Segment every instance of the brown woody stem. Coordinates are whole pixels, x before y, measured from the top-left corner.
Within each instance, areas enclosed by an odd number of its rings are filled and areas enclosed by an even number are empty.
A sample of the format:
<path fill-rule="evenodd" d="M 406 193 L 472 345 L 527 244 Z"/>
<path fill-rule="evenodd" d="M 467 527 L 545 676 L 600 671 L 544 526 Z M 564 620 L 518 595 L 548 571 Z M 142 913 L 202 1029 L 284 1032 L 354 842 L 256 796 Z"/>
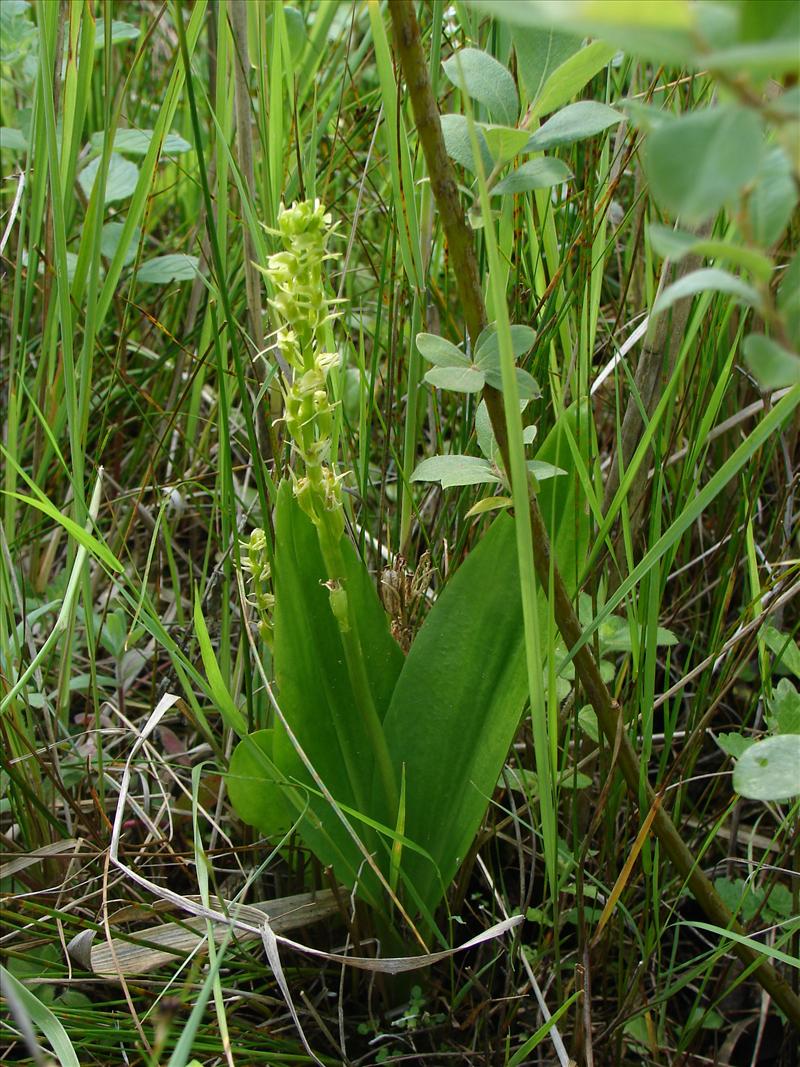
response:
<path fill-rule="evenodd" d="M 389 0 L 389 10 L 393 26 L 396 51 L 406 82 L 434 196 L 439 210 L 469 335 L 473 343 L 486 325 L 486 312 L 472 236 L 467 226 L 458 193 L 456 178 L 444 144 L 438 108 L 432 93 L 428 69 L 412 0 Z M 639 759 L 626 732 L 618 706 L 607 689 L 588 644 L 581 644 L 574 657 L 577 676 L 595 712 L 600 726 L 613 751 L 617 750 L 617 763 L 634 800 L 638 799 L 643 778 Z M 746 932 L 736 922 L 683 840 L 668 813 L 657 800 L 655 791 L 646 783 L 644 795 L 648 808 L 657 807 L 652 827 L 663 848 L 711 923 L 741 935 Z M 551 559 L 550 542 L 537 499 L 530 497 L 530 514 L 536 575 L 546 591 L 553 574 L 553 607 L 556 624 L 568 648 L 574 648 L 582 638 L 581 626 L 555 561 Z M 794 1025 L 800 1031 L 800 998 L 762 955 L 746 944 L 732 941 L 731 948 L 747 966 L 753 966 L 754 976 Z M 511 471 L 502 393 L 487 386 L 483 393 L 506 471 Z"/>

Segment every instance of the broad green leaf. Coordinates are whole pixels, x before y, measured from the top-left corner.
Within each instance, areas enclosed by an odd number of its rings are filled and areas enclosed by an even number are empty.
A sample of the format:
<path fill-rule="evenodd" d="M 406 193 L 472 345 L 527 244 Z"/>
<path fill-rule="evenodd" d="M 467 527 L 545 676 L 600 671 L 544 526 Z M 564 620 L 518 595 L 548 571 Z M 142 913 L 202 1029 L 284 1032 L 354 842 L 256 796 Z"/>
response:
<path fill-rule="evenodd" d="M 418 333 L 416 337 L 417 348 L 426 361 L 440 367 L 465 367 L 470 365 L 469 359 L 462 351 L 449 341 L 438 335 L 426 333 Z"/>
<path fill-rule="evenodd" d="M 653 196 L 660 205 L 686 222 L 697 224 L 714 215 L 722 206 L 736 197 L 758 172 L 763 149 L 763 134 L 759 119 L 752 110 L 726 104 L 687 114 L 654 130 L 648 137 L 645 154 L 645 169 Z"/>
<path fill-rule="evenodd" d="M 598 632 L 599 641 L 602 654 L 621 652 L 633 652 L 633 645 L 630 625 L 627 620 L 615 615 L 611 615 L 600 626 Z M 659 626 L 656 632 L 655 646 L 674 646 L 678 640 L 672 632 Z"/>
<path fill-rule="evenodd" d="M 489 802 L 521 716 L 527 691 L 523 643 L 523 628 L 513 520 L 507 515 L 500 516 L 447 584 L 416 637 L 400 675 L 383 725 L 397 772 L 406 767 L 406 835 L 431 855 L 439 871 L 421 855 L 404 850 L 401 866 L 424 902 L 433 910 L 468 851 Z"/>
<path fill-rule="evenodd" d="M 722 751 L 735 759 L 739 759 L 744 753 L 749 748 L 757 742 L 753 739 L 734 732 L 726 732 L 718 734 L 715 740 Z"/>
<path fill-rule="evenodd" d="M 800 31 L 800 15 L 796 4 L 783 2 L 764 2 L 764 0 L 741 0 L 739 17 L 739 38 L 743 41 L 763 41 L 773 38 L 790 40 L 795 39 Z"/>
<path fill-rule="evenodd" d="M 596 714 L 591 705 L 586 705 L 580 709 L 578 716 L 578 720 L 582 731 L 592 740 L 596 743 L 599 741 L 599 728 Z"/>
<path fill-rule="evenodd" d="M 274 730 L 264 729 L 249 735 L 249 742 L 241 741 L 233 752 L 225 779 L 230 799 L 239 817 L 246 823 L 255 827 L 268 837 L 274 837 L 286 831 L 292 824 L 294 820 L 285 800 L 283 779 L 270 780 L 263 765 L 252 751 L 251 744 L 257 746 L 272 763 L 274 756 Z"/>
<path fill-rule="evenodd" d="M 519 77 L 527 92 L 530 102 L 534 103 L 546 84 L 550 75 L 581 47 L 581 37 L 570 34 L 566 34 L 549 28 L 525 27 L 515 25 L 510 29 L 517 57 L 517 68 Z"/>
<path fill-rule="evenodd" d="M 763 389 L 777 389 L 800 382 L 800 356 L 789 351 L 770 338 L 759 334 L 750 334 L 743 341 L 743 350 L 747 364 L 758 380 Z"/>
<path fill-rule="evenodd" d="M 541 394 L 537 381 L 523 368 L 516 368 L 517 387 L 520 400 L 528 400 L 540 398 Z M 485 378 L 487 383 L 497 390 L 502 391 L 502 375 L 499 367 L 488 367 L 485 371 Z"/>
<path fill-rule="evenodd" d="M 559 159 L 552 157 L 544 157 L 528 161 L 513 171 L 489 191 L 493 196 L 525 192 L 535 189 L 551 187 L 569 180 L 573 177 L 572 173 L 565 163 Z"/>
<path fill-rule="evenodd" d="M 0 963 L 0 975 L 2 979 L 2 985 L 9 998 L 13 997 L 25 1013 L 28 1018 L 45 1036 L 49 1042 L 62 1067 L 80 1067 L 80 1062 L 64 1026 L 57 1017 L 35 994 L 4 966 Z"/>
<path fill-rule="evenodd" d="M 747 198 L 746 205 L 752 236 L 757 243 L 765 247 L 770 247 L 778 241 L 783 234 L 793 214 L 798 198 L 798 192 L 791 164 L 783 148 L 776 146 L 769 150 L 763 160 L 754 185 Z M 800 43 L 796 49 L 800 55 Z"/>
<path fill-rule="evenodd" d="M 482 331 L 475 346 L 475 362 L 484 369 L 493 369 L 499 366 L 499 344 L 496 326 L 492 324 Z M 527 354 L 531 350 L 536 339 L 536 332 L 530 327 L 522 325 L 512 325 L 510 329 L 513 355 L 515 360 Z"/>
<path fill-rule="evenodd" d="M 491 461 L 496 461 L 497 445 L 486 403 L 482 399 L 475 413 L 475 421 L 476 435 L 479 447 L 485 458 Z"/>
<path fill-rule="evenodd" d="M 511 496 L 491 496 L 481 499 L 466 512 L 466 517 L 474 517 L 495 510 L 499 510 L 511 507 L 513 502 Z"/>
<path fill-rule="evenodd" d="M 735 45 L 708 53 L 705 58 L 705 67 L 714 72 L 739 74 L 744 71 L 756 77 L 775 77 L 800 72 L 800 51 L 796 37 L 787 39 Z M 768 5 L 761 0 L 761 8 Z M 788 7 L 795 1 L 789 0 Z"/>
<path fill-rule="evenodd" d="M 607 105 L 596 101 L 581 101 L 568 105 L 555 113 L 543 124 L 529 140 L 526 151 L 541 151 L 561 145 L 571 144 L 595 135 L 625 120 L 625 116 Z"/>
<path fill-rule="evenodd" d="M 604 41 L 595 41 L 567 58 L 549 77 L 533 108 L 535 115 L 549 114 L 569 101 L 583 89 L 593 77 L 609 63 L 616 51 L 616 47 Z"/>
<path fill-rule="evenodd" d="M 646 103 L 639 99 L 630 99 L 622 99 L 618 106 L 622 107 L 632 123 L 644 133 L 648 133 L 657 128 L 678 121 L 679 116 L 659 105 Z"/>
<path fill-rule="evenodd" d="M 112 45 L 129 41 L 134 40 L 140 36 L 140 32 L 139 28 L 129 23 L 119 20 L 112 20 L 111 27 L 111 41 Z M 98 18 L 96 23 L 95 36 L 95 49 L 101 49 L 105 47 L 105 20 L 102 18 Z"/>
<path fill-rule="evenodd" d="M 119 155 L 112 154 L 109 165 L 105 190 L 105 204 L 125 199 L 132 195 L 136 187 L 140 170 L 135 164 Z M 98 156 L 87 164 L 79 174 L 78 181 L 87 199 L 91 196 L 92 189 L 101 164 L 101 158 Z"/>
<path fill-rule="evenodd" d="M 124 229 L 124 222 L 110 222 L 103 225 L 101 240 L 101 254 L 108 259 L 112 259 L 115 254 Z M 138 245 L 141 238 L 141 231 L 135 229 L 123 261 L 124 265 L 129 265 L 135 258 Z"/>
<path fill-rule="evenodd" d="M 441 117 L 441 124 L 444 142 L 448 155 L 467 170 L 474 174 L 477 170 L 473 154 L 471 140 L 466 117 L 459 114 L 446 114 Z M 489 150 L 484 136 L 480 128 L 476 128 L 475 132 L 480 149 L 483 168 L 486 174 L 490 173 L 493 167 L 493 159 Z"/>
<path fill-rule="evenodd" d="M 115 152 L 139 156 L 144 156 L 148 151 L 155 132 L 151 129 L 141 129 L 128 128 L 115 130 L 113 148 Z M 181 154 L 192 150 L 192 145 L 176 133 L 167 133 L 164 139 L 160 155 L 165 156 Z M 105 134 L 102 130 L 92 134 L 90 141 L 93 148 L 101 152 L 104 144 Z"/>
<path fill-rule="evenodd" d="M 787 734 L 758 741 L 746 750 L 736 763 L 733 774 L 733 788 L 739 795 L 756 800 L 778 802 L 788 800 L 800 794 L 800 734 Z"/>
<path fill-rule="evenodd" d="M 566 471 L 551 464 L 540 460 L 532 460 L 527 462 L 527 468 L 536 478 L 539 483 L 555 477 L 566 475 Z"/>
<path fill-rule="evenodd" d="M 11 127 L 3 126 L 0 129 L 0 151 L 24 152 L 27 148 L 27 140 L 21 129 Z"/>
<path fill-rule="evenodd" d="M 290 54 L 293 62 L 298 63 L 302 59 L 305 49 L 306 42 L 308 37 L 303 13 L 294 6 L 284 5 L 283 9 Z M 273 21 L 273 15 L 269 15 L 267 19 L 268 28 Z"/>
<path fill-rule="evenodd" d="M 767 624 L 762 631 L 762 635 L 767 646 L 776 658 L 775 666 L 782 666 L 800 680 L 800 644 L 790 636 L 779 631 L 774 627 Z"/>
<path fill-rule="evenodd" d="M 774 689 L 770 705 L 770 713 L 768 717 L 768 722 L 771 732 L 775 734 L 800 734 L 800 694 L 792 683 L 786 678 L 782 678 Z"/>
<path fill-rule="evenodd" d="M 772 882 L 768 893 L 753 879 L 738 878 L 734 879 L 719 878 L 714 880 L 714 886 L 732 913 L 744 923 L 749 924 L 759 913 L 762 923 L 781 922 L 793 916 L 791 891 L 780 883 Z"/>
<path fill-rule="evenodd" d="M 284 482 L 279 489 L 276 513 L 274 579 L 275 604 L 273 661 L 281 709 L 304 752 L 337 802 L 392 826 L 395 822 L 377 804 L 367 811 L 361 798 L 370 796 L 374 759 L 358 715 L 339 630 L 331 609 L 324 565 L 315 528 L 294 497 L 291 484 Z M 378 716 L 383 718 L 403 662 L 403 654 L 389 632 L 388 620 L 366 569 L 347 536 L 340 541 L 346 571 L 346 590 L 357 626 L 367 680 Z M 324 799 L 308 791 L 309 815 L 301 822 L 300 835 L 322 863 L 332 863 L 337 877 L 351 887 L 364 863 L 363 856 Z M 316 789 L 314 783 L 282 726 L 276 724 L 272 758 L 288 780 Z M 368 872 L 362 872 L 361 889 L 366 897 L 378 898 Z"/>
<path fill-rule="evenodd" d="M 628 0 L 579 0 L 577 5 L 580 9 L 580 17 L 587 19 L 600 18 L 608 25 L 625 25 L 654 28 L 660 30 L 674 28 L 688 28 L 692 26 L 693 21 L 687 0 L 638 0 L 634 5 Z"/>
<path fill-rule="evenodd" d="M 476 410 L 475 419 L 476 434 L 479 446 L 485 457 L 493 462 L 497 461 L 499 452 L 486 403 L 483 399 Z M 530 445 L 536 437 L 536 425 L 523 426 L 523 442 Z M 521 399 L 520 404 L 520 411 L 523 412 L 529 403 L 528 399 Z"/>
<path fill-rule="evenodd" d="M 740 878 L 734 879 L 721 877 L 714 880 L 714 886 L 728 908 L 740 921 L 746 924 L 751 922 L 762 905 L 763 901 L 763 892 L 754 882 Z"/>
<path fill-rule="evenodd" d="M 656 253 L 675 262 L 690 254 L 727 261 L 750 271 L 760 280 L 768 282 L 774 269 L 772 261 L 759 250 L 728 241 L 699 238 L 695 234 L 658 224 L 651 224 L 649 228 L 650 242 Z"/>
<path fill-rule="evenodd" d="M 496 162 L 506 162 L 510 160 L 525 148 L 530 136 L 527 130 L 504 126 L 481 124 L 481 129 L 492 157 Z"/>
<path fill-rule="evenodd" d="M 415 469 L 411 477 L 411 481 L 431 481 L 440 482 L 443 488 L 484 483 L 495 483 L 500 480 L 495 470 L 488 460 L 478 457 L 463 455 L 442 455 L 423 460 Z"/>
<path fill-rule="evenodd" d="M 166 284 L 177 281 L 184 281 L 193 279 L 197 273 L 199 261 L 198 257 L 179 253 L 175 253 L 156 257 L 145 261 L 141 265 L 137 276 L 139 281 L 144 284 Z"/>
<path fill-rule="evenodd" d="M 657 314 L 666 310 L 679 300 L 693 296 L 700 292 L 715 291 L 727 293 L 752 306 L 759 306 L 760 298 L 757 290 L 730 273 L 717 268 L 703 268 L 686 275 L 665 289 L 654 303 L 653 314 Z"/>
<path fill-rule="evenodd" d="M 502 375 L 500 365 L 499 344 L 495 327 L 493 323 L 480 334 L 476 347 L 475 361 L 485 375 L 486 382 L 497 390 L 503 391 Z M 529 351 L 535 340 L 535 332 L 529 327 L 514 324 L 510 329 L 513 355 L 515 359 Z M 517 386 L 521 402 L 537 398 L 541 395 L 535 380 L 524 368 L 516 368 Z"/>
<path fill-rule="evenodd" d="M 450 81 L 470 97 L 485 106 L 491 120 L 506 125 L 514 125 L 519 113 L 519 102 L 515 83 L 511 74 L 504 66 L 487 53 L 473 48 L 464 48 L 453 54 L 443 65 L 443 70 Z"/>
<path fill-rule="evenodd" d="M 436 367 L 426 373 L 423 379 L 429 384 L 435 387 L 456 392 L 475 393 L 480 391 L 484 386 L 486 378 L 482 370 L 472 365 L 462 367 Z"/>
<path fill-rule="evenodd" d="M 685 0 L 572 0 L 563 3 L 549 0 L 471 0 L 471 5 L 500 20 L 525 27 L 553 27 L 564 32 L 603 39 L 634 56 L 641 56 L 661 64 L 688 64 L 696 66 L 702 64 L 702 52 L 698 52 L 697 44 L 702 18 L 697 9 L 704 7 Z M 733 9 L 729 21 L 735 24 L 735 7 L 730 5 Z"/>
<path fill-rule="evenodd" d="M 0 5 L 0 62 L 12 64 L 19 60 L 35 42 L 37 34 L 36 27 L 29 17 L 32 11 L 30 6 L 17 0 L 4 0 Z"/>

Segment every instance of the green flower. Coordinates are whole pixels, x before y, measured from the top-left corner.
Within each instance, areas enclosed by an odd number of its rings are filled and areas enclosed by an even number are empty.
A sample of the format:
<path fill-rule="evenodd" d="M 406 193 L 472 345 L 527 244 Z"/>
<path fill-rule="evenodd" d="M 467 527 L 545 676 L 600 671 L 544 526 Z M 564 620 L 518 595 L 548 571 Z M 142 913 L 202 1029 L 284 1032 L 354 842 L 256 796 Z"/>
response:
<path fill-rule="evenodd" d="M 335 232 L 330 215 L 317 200 L 294 203 L 290 209 L 282 206 L 278 220 L 279 232 L 284 248 L 270 256 L 264 272 L 273 284 L 273 294 L 270 303 L 278 320 L 276 337 L 281 353 L 293 371 L 293 380 L 285 387 L 285 422 L 295 450 L 302 461 L 304 473 L 294 479 L 294 491 L 304 510 L 318 526 L 324 525 L 330 535 L 340 535 L 344 527 L 340 481 L 329 467 L 334 414 L 326 383 L 329 372 L 338 361 L 338 355 L 325 350 L 325 326 L 337 316 L 330 308 L 325 289 L 323 274 L 324 262 L 336 256 L 327 251 L 327 243 Z"/>

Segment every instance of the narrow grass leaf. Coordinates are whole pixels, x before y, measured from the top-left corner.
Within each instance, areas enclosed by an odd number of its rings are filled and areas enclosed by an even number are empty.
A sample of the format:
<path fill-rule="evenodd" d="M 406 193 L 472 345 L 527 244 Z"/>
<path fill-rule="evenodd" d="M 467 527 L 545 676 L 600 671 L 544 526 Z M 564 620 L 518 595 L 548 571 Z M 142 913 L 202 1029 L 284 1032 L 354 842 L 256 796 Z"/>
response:
<path fill-rule="evenodd" d="M 71 1041 L 61 1022 L 45 1004 L 37 997 L 4 966 L 0 963 L 0 971 L 3 987 L 7 992 L 9 1000 L 14 999 L 30 1020 L 47 1038 L 62 1067 L 80 1067 L 80 1063 Z"/>

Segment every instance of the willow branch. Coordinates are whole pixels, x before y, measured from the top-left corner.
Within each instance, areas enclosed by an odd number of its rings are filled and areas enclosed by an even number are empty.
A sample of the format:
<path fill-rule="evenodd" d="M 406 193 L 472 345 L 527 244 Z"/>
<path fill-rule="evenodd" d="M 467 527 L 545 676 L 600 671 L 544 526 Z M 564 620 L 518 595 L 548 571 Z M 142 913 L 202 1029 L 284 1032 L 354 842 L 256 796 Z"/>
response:
<path fill-rule="evenodd" d="M 434 196 L 437 204 L 469 334 L 473 343 L 486 323 L 486 312 L 472 235 L 467 226 L 459 198 L 455 175 L 445 148 L 437 104 L 432 93 L 426 59 L 420 37 L 414 4 L 408 0 L 389 0 L 389 10 L 393 25 L 396 51 L 406 82 Z M 581 644 L 573 659 L 577 675 L 596 714 L 599 724 L 612 749 L 617 749 L 617 763 L 634 800 L 638 800 L 642 781 L 648 782 L 623 723 L 619 707 L 607 689 L 588 644 Z M 649 809 L 655 808 L 653 829 L 664 850 L 711 922 L 740 935 L 744 933 L 687 847 L 654 790 L 647 784 L 643 793 Z M 552 581 L 554 618 L 568 649 L 580 643 L 583 631 L 552 554 L 549 538 L 537 500 L 530 497 L 530 516 L 537 578 L 545 591 Z M 800 1031 L 800 999 L 764 957 L 746 944 L 732 942 L 731 949 L 752 969 L 756 979 Z M 487 386 L 483 393 L 506 471 L 511 470 L 502 393 Z"/>

